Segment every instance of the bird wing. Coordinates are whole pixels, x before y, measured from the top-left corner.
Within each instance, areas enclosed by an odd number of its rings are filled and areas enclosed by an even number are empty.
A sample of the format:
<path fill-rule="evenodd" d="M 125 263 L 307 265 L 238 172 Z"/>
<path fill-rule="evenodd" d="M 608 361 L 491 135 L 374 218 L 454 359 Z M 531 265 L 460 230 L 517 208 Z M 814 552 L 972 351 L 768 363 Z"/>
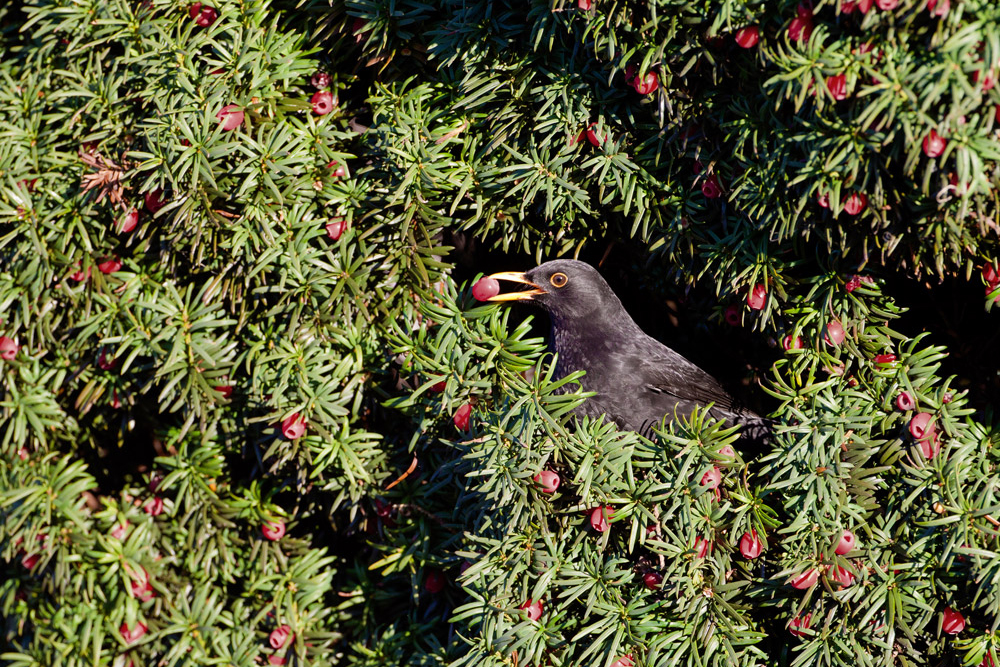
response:
<path fill-rule="evenodd" d="M 691 401 L 700 405 L 714 404 L 714 407 L 736 416 L 745 412 L 737 407 L 734 399 L 715 378 L 682 356 L 657 342 L 658 349 L 645 349 L 637 370 L 639 380 L 646 388 L 654 393 L 668 395 L 679 401 Z"/>

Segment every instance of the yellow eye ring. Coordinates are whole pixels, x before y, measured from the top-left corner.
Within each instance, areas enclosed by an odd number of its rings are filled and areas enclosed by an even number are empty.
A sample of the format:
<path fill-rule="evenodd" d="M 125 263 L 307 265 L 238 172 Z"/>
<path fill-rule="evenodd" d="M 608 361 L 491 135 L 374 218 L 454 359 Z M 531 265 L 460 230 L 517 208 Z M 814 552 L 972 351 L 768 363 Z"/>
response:
<path fill-rule="evenodd" d="M 561 288 L 565 286 L 568 282 L 568 278 L 565 274 L 561 272 L 557 272 L 550 277 L 550 282 L 553 286 L 557 288 Z"/>

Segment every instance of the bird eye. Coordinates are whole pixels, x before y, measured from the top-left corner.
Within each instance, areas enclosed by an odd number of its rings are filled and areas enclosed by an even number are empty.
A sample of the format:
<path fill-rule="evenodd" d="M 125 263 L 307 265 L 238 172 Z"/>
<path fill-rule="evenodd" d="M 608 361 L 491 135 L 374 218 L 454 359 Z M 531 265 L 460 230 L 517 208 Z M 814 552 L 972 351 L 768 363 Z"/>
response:
<path fill-rule="evenodd" d="M 554 274 L 550 278 L 550 282 L 554 287 L 560 288 L 566 285 L 568 281 L 567 276 L 563 273 L 559 272 Z"/>

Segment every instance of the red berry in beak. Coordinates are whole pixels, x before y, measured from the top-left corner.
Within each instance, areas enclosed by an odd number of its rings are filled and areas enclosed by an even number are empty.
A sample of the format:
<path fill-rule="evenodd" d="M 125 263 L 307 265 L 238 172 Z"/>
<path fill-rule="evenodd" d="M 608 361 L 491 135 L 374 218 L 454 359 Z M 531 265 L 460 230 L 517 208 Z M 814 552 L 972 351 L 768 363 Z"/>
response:
<path fill-rule="evenodd" d="M 493 278 L 486 276 L 477 281 L 473 287 L 472 293 L 474 298 L 478 301 L 487 301 L 498 294 L 500 290 L 499 282 Z"/>

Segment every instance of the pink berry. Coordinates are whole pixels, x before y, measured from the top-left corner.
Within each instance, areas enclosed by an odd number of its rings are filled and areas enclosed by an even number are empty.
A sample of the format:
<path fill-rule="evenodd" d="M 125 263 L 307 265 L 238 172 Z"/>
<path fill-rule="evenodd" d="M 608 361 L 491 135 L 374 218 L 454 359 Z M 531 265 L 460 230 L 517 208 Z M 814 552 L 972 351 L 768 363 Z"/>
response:
<path fill-rule="evenodd" d="M 927 157 L 934 158 L 938 157 L 943 154 L 948 142 L 933 129 L 925 137 L 922 143 L 923 151 Z"/>
<path fill-rule="evenodd" d="M 797 616 L 790 621 L 787 626 L 791 635 L 799 637 L 804 636 L 805 632 L 802 632 L 810 628 L 811 620 L 811 614 L 807 614 L 803 617 Z"/>
<path fill-rule="evenodd" d="M 793 337 L 790 335 L 786 335 L 782 340 L 782 346 L 784 350 L 803 349 L 803 342 L 801 337 L 797 336 Z"/>
<path fill-rule="evenodd" d="M 130 524 L 127 520 L 115 525 L 110 531 L 111 537 L 123 542 L 127 534 L 127 530 Z"/>
<path fill-rule="evenodd" d="M 346 174 L 346 170 L 344 166 L 339 164 L 337 160 L 331 160 L 327 165 L 327 169 L 331 170 L 333 178 L 343 178 Z"/>
<path fill-rule="evenodd" d="M 631 655 L 631 654 L 617 658 L 611 667 L 635 667 L 635 662 Z"/>
<path fill-rule="evenodd" d="M 157 188 L 144 194 L 144 203 L 146 208 L 154 215 L 167 204 L 163 197 L 163 191 L 159 188 Z"/>
<path fill-rule="evenodd" d="M 739 326 L 741 322 L 741 317 L 739 309 L 735 304 L 731 304 L 724 310 L 724 317 L 727 323 L 731 326 Z"/>
<path fill-rule="evenodd" d="M 635 79 L 634 88 L 639 95 L 647 95 L 653 92 L 657 89 L 659 81 L 658 76 L 655 72 L 649 72 L 643 77 Z"/>
<path fill-rule="evenodd" d="M 909 411 L 915 409 L 915 401 L 909 392 L 903 391 L 897 397 L 895 403 L 897 408 L 902 411 Z"/>
<path fill-rule="evenodd" d="M 894 10 L 898 6 L 899 0 L 875 0 L 875 3 L 878 8 L 884 11 L 889 11 Z"/>
<path fill-rule="evenodd" d="M 604 143 L 605 137 L 598 134 L 598 125 L 596 122 L 590 124 L 586 130 L 586 137 L 589 143 L 596 147 L 598 147 Z"/>
<path fill-rule="evenodd" d="M 283 520 L 279 520 L 275 521 L 266 521 L 261 524 L 261 532 L 266 539 L 272 541 L 278 541 L 286 534 L 286 526 Z"/>
<path fill-rule="evenodd" d="M 913 438 L 920 440 L 936 432 L 936 428 L 933 422 L 933 415 L 925 412 L 920 412 L 912 417 L 909 424 L 909 430 Z"/>
<path fill-rule="evenodd" d="M 232 397 L 233 391 L 233 386 L 229 385 L 218 385 L 214 387 L 215 391 L 219 392 L 222 396 L 222 398 L 228 400 Z"/>
<path fill-rule="evenodd" d="M 767 300 L 767 294 L 768 294 L 766 286 L 762 284 L 758 284 L 753 287 L 748 294 L 747 299 L 747 303 L 750 308 L 754 310 L 762 310 Z"/>
<path fill-rule="evenodd" d="M 105 274 L 112 274 L 121 269 L 123 265 L 121 261 L 116 258 L 107 258 L 100 262 L 97 266 L 100 271 Z"/>
<path fill-rule="evenodd" d="M 284 624 L 271 631 L 268 638 L 268 642 L 272 649 L 277 650 L 285 647 L 294 636 L 290 627 L 286 624 Z"/>
<path fill-rule="evenodd" d="M 325 72 L 317 71 L 312 76 L 310 80 L 311 85 L 319 90 L 327 89 L 331 84 L 331 78 L 329 74 Z"/>
<path fill-rule="evenodd" d="M 239 105 L 233 104 L 228 104 L 221 108 L 216 114 L 216 118 L 224 131 L 231 131 L 239 127 L 244 121 L 244 111 Z"/>
<path fill-rule="evenodd" d="M 963 615 L 958 611 L 949 607 L 942 612 L 942 631 L 948 634 L 954 635 L 962 632 L 965 626 L 965 620 Z"/>
<path fill-rule="evenodd" d="M 716 489 L 720 486 L 722 477 L 721 472 L 718 467 L 713 466 L 712 468 L 703 474 L 700 482 L 702 486 L 705 486 L 710 489 Z"/>
<path fill-rule="evenodd" d="M 433 384 L 429 389 L 430 391 L 436 393 L 441 393 L 445 391 L 447 384 L 446 380 L 441 380 Z"/>
<path fill-rule="evenodd" d="M 994 287 L 1000 284 L 1000 271 L 995 263 L 984 264 L 982 271 L 982 275 L 987 285 Z"/>
<path fill-rule="evenodd" d="M 147 630 L 147 626 L 141 622 L 137 622 L 134 627 L 130 628 L 123 622 L 119 629 L 123 639 L 126 644 L 133 644 L 146 634 Z"/>
<path fill-rule="evenodd" d="M 819 206 L 823 208 L 829 208 L 829 195 L 825 193 L 817 193 L 816 201 Z"/>
<path fill-rule="evenodd" d="M 625 83 L 630 86 L 634 87 L 634 83 L 638 73 L 638 67 L 634 64 L 630 64 L 625 67 L 624 72 Z"/>
<path fill-rule="evenodd" d="M 320 90 L 313 94 L 310 101 L 312 106 L 313 113 L 317 115 L 325 115 L 331 112 L 334 106 L 334 100 L 332 92 L 325 90 Z"/>
<path fill-rule="evenodd" d="M 139 218 L 139 213 L 137 209 L 130 209 L 118 223 L 118 233 L 128 233 L 136 228 Z"/>
<path fill-rule="evenodd" d="M 4 336 L 0 338 L 0 358 L 8 361 L 15 358 L 19 349 L 19 346 L 14 339 Z"/>
<path fill-rule="evenodd" d="M 734 38 L 736 42 L 741 48 L 750 49 L 758 43 L 759 39 L 759 28 L 755 25 L 742 28 L 735 33 Z"/>
<path fill-rule="evenodd" d="M 754 529 L 754 531 L 744 533 L 740 540 L 739 544 L 741 555 L 746 559 L 751 560 L 756 558 L 762 553 L 763 545 L 762 541 Z"/>
<path fill-rule="evenodd" d="M 189 9 L 189 15 L 199 27 L 208 27 L 212 25 L 218 17 L 218 13 L 216 9 L 206 6 L 199 2 L 195 2 Z"/>
<path fill-rule="evenodd" d="M 559 475 L 553 471 L 549 470 L 543 470 L 533 477 L 534 481 L 541 486 L 541 490 L 545 493 L 551 494 L 555 493 L 559 486 L 561 481 Z"/>
<path fill-rule="evenodd" d="M 835 566 L 831 572 L 831 578 L 845 588 L 851 586 L 854 582 L 855 577 L 851 571 L 841 566 Z"/>
<path fill-rule="evenodd" d="M 588 11 L 592 9 L 592 0 L 577 0 L 578 9 L 585 11 Z"/>
<path fill-rule="evenodd" d="M 844 211 L 850 215 L 855 216 L 865 209 L 868 203 L 867 196 L 863 193 L 854 192 L 844 203 Z"/>
<path fill-rule="evenodd" d="M 591 527 L 596 531 L 600 533 L 607 532 L 610 528 L 609 520 L 613 517 L 613 508 L 609 506 L 602 506 L 591 509 L 589 520 Z"/>
<path fill-rule="evenodd" d="M 113 370 L 117 365 L 117 358 L 110 355 L 107 350 L 102 350 L 98 358 L 97 363 L 98 367 L 107 371 Z"/>
<path fill-rule="evenodd" d="M 814 29 L 814 25 L 811 16 L 806 17 L 800 16 L 795 17 L 789 25 L 787 33 L 789 39 L 794 42 L 808 41 Z"/>
<path fill-rule="evenodd" d="M 824 339 L 829 345 L 838 346 L 845 340 L 845 333 L 843 327 L 839 321 L 832 321 L 827 324 L 826 331 L 824 335 Z"/>
<path fill-rule="evenodd" d="M 928 0 L 927 8 L 932 16 L 943 17 L 950 11 L 950 0 Z"/>
<path fill-rule="evenodd" d="M 663 580 L 662 575 L 656 572 L 648 572 L 643 577 L 643 582 L 646 588 L 653 590 L 658 590 Z"/>
<path fill-rule="evenodd" d="M 859 276 L 855 275 L 848 279 L 845 283 L 845 290 L 850 293 L 857 289 L 860 285 L 861 281 Z"/>
<path fill-rule="evenodd" d="M 817 583 L 819 576 L 819 570 L 815 568 L 811 568 L 793 577 L 789 580 L 789 584 L 796 589 L 802 590 L 810 588 Z"/>
<path fill-rule="evenodd" d="M 721 457 L 731 460 L 736 460 L 736 453 L 732 446 L 726 445 L 719 449 L 718 454 Z"/>
<path fill-rule="evenodd" d="M 472 293 L 474 298 L 478 301 L 487 301 L 498 294 L 500 290 L 498 281 L 490 277 L 486 276 L 477 281 L 473 287 Z"/>
<path fill-rule="evenodd" d="M 540 619 L 543 613 L 543 604 L 541 600 L 533 601 L 529 599 L 520 606 L 520 609 L 525 610 L 527 618 L 532 621 L 536 621 Z"/>
<path fill-rule="evenodd" d="M 342 218 L 335 218 L 328 222 L 325 226 L 326 233 L 329 238 L 334 241 L 338 240 L 346 229 L 346 221 Z"/>
<path fill-rule="evenodd" d="M 850 531 L 845 529 L 840 536 L 835 549 L 835 553 L 838 555 L 845 555 L 855 548 L 856 539 L 854 534 Z"/>
<path fill-rule="evenodd" d="M 21 563 L 24 568 L 28 570 L 32 570 L 37 565 L 41 558 L 41 554 L 37 553 L 32 553 L 30 554 L 25 554 L 21 559 Z"/>
<path fill-rule="evenodd" d="M 303 436 L 306 430 L 307 425 L 298 412 L 294 412 L 283 420 L 281 426 L 283 436 L 289 440 L 295 440 Z"/>
<path fill-rule="evenodd" d="M 826 81 L 827 88 L 833 98 L 838 101 L 846 99 L 848 95 L 847 96 L 846 74 L 839 74 L 828 77 Z"/>
<path fill-rule="evenodd" d="M 157 496 L 148 500 L 143 507 L 144 511 L 150 516 L 158 516 L 163 512 L 164 506 L 162 498 Z"/>
<path fill-rule="evenodd" d="M 720 197 L 722 193 L 717 176 L 712 174 L 702 181 L 701 188 L 702 194 L 707 198 L 712 199 Z"/>
<path fill-rule="evenodd" d="M 432 594 L 436 594 L 440 592 L 445 588 L 446 580 L 443 573 L 436 569 L 431 569 L 427 572 L 423 589 Z"/>
<path fill-rule="evenodd" d="M 459 407 L 453 416 L 453 424 L 461 431 L 467 431 L 469 428 L 471 412 L 472 408 L 471 404 L 467 403 Z"/>
<path fill-rule="evenodd" d="M 884 354 L 880 354 L 875 356 L 873 360 L 875 364 L 880 365 L 886 365 L 891 364 L 896 362 L 897 358 L 895 354 L 889 353 Z"/>
<path fill-rule="evenodd" d="M 709 553 L 711 549 L 711 542 L 701 536 L 697 536 L 695 540 L 693 548 L 695 552 L 695 556 L 700 559 L 705 558 Z"/>

